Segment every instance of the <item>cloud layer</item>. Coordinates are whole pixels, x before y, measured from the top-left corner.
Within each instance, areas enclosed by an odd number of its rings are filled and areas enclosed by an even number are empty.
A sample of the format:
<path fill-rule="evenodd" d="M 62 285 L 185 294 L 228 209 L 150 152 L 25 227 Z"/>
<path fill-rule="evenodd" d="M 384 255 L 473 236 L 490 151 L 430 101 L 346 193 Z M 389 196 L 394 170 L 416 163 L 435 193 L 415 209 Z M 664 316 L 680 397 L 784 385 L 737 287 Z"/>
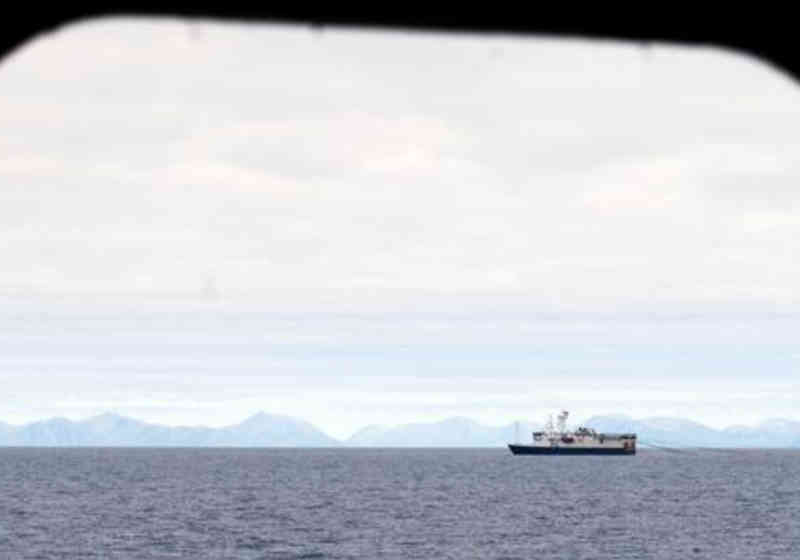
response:
<path fill-rule="evenodd" d="M 800 225 L 800 94 L 795 84 L 754 59 L 718 50 L 660 45 L 646 49 L 623 43 L 337 30 L 318 32 L 306 28 L 113 19 L 84 22 L 36 39 L 0 66 L 0 296 L 4 305 L 0 374 L 13 391 L 0 415 L 22 421 L 61 412 L 77 416 L 112 409 L 160 421 L 202 422 L 207 410 L 222 410 L 218 425 L 261 409 L 302 415 L 341 434 L 371 418 L 388 424 L 462 414 L 497 423 L 548 408 L 578 403 L 586 413 L 685 414 L 712 423 L 729 424 L 732 407 L 751 419 L 790 414 L 797 371 L 790 332 L 797 332 Z M 314 319 L 318 311 L 346 311 L 352 315 Z M 275 319 L 278 310 L 297 314 Z"/>
<path fill-rule="evenodd" d="M 271 302 L 321 300 L 396 304 L 426 293 L 455 296 L 509 296 L 520 300 L 564 304 L 702 301 L 797 303 L 798 167 L 796 151 L 800 137 L 800 95 L 794 84 L 756 61 L 721 51 L 661 46 L 645 50 L 626 44 L 514 38 L 336 31 L 317 33 L 305 28 L 226 25 L 159 20 L 100 20 L 72 26 L 37 40 L 8 60 L 0 71 L 3 160 L 0 164 L 3 289 L 49 294 L 140 293 L 198 293 L 212 279 L 219 293 Z"/>

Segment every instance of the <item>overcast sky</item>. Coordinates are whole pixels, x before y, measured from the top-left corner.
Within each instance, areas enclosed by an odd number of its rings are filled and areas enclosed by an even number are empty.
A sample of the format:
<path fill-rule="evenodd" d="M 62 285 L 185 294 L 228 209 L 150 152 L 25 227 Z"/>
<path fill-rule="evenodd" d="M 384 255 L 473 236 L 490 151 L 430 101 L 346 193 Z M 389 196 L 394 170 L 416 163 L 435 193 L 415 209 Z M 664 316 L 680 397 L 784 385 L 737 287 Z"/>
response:
<path fill-rule="evenodd" d="M 160 422 L 218 425 L 235 422 L 258 410 L 303 416 L 334 435 L 346 435 L 364 424 L 433 420 L 459 414 L 494 424 L 531 419 L 563 405 L 579 418 L 602 412 L 687 416 L 719 426 L 780 416 L 800 419 L 800 327 L 800 91 L 793 81 L 752 57 L 708 48 L 491 36 L 422 34 L 114 18 L 73 25 L 30 42 L 0 64 L 0 352 L 0 418 L 16 423 L 56 415 L 78 418 L 109 410 Z"/>

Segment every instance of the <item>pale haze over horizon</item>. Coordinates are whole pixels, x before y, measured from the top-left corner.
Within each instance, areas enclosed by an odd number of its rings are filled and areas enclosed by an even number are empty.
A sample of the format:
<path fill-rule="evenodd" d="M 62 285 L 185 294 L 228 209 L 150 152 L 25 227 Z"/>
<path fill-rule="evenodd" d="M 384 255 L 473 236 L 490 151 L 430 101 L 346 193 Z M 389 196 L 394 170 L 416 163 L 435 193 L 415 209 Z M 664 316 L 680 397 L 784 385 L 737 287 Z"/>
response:
<path fill-rule="evenodd" d="M 77 419 L 108 411 L 162 424 L 231 425 L 260 410 L 303 418 L 339 439 L 368 424 L 394 425 L 465 416 L 493 426 L 524 419 L 539 423 L 547 412 L 566 407 L 577 421 L 596 414 L 685 417 L 717 428 L 779 417 L 800 420 L 800 157 L 800 89 L 791 79 L 756 59 L 719 49 L 597 41 L 231 24 L 167 19 L 105 19 L 75 24 L 33 40 L 0 63 L 0 382 L 0 421 L 19 423 L 55 416 Z"/>

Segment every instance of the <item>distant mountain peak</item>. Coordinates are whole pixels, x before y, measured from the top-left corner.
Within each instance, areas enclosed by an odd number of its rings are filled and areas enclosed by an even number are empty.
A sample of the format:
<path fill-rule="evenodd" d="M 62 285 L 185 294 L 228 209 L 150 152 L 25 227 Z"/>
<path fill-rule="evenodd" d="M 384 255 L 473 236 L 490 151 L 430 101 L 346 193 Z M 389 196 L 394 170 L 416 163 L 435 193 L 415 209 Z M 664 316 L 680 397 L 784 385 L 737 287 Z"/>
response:
<path fill-rule="evenodd" d="M 454 416 L 441 420 L 435 423 L 442 425 L 448 425 L 471 426 L 479 426 L 480 424 L 474 420 L 466 417 L 460 416 Z"/>
<path fill-rule="evenodd" d="M 44 424 L 53 425 L 70 425 L 74 423 L 73 421 L 65 417 L 52 417 L 48 419 L 45 419 L 33 422 L 31 425 L 35 424 L 36 425 L 46 425 Z"/>
<path fill-rule="evenodd" d="M 244 424 L 250 422 L 256 422 L 261 421 L 267 418 L 269 416 L 263 411 L 259 411 L 252 414 L 241 421 L 238 425 Z"/>
<path fill-rule="evenodd" d="M 97 423 L 113 421 L 126 420 L 133 420 L 114 412 L 104 412 L 91 417 L 82 421 L 82 423 Z"/>
<path fill-rule="evenodd" d="M 271 414 L 264 411 L 258 411 L 240 422 L 237 426 L 257 426 L 262 424 L 279 422 L 280 423 L 284 423 L 288 422 L 290 423 L 307 424 L 304 420 L 297 419 L 286 415 Z"/>

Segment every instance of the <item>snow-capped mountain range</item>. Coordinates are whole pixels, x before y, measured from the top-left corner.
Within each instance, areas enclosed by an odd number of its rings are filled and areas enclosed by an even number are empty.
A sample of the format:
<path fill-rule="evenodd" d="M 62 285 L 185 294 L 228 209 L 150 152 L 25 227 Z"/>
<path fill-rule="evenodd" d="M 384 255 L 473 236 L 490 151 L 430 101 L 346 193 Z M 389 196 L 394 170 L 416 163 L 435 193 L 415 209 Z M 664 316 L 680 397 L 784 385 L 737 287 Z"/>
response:
<path fill-rule="evenodd" d="M 497 427 L 482 425 L 468 418 L 456 417 L 436 422 L 407 424 L 393 427 L 372 425 L 361 429 L 345 440 L 337 440 L 308 422 L 290 417 L 260 412 L 235 425 L 220 428 L 198 427 L 174 427 L 149 423 L 111 413 L 104 414 L 80 421 L 57 418 L 16 426 L 0 422 L 0 446 L 136 446 L 173 447 L 178 446 L 223 447 L 500 447 L 516 440 L 529 441 L 531 431 L 541 427 L 528 422 L 513 423 Z M 719 430 L 686 419 L 658 417 L 637 420 L 626 416 L 611 415 L 593 417 L 581 423 L 602 432 L 637 432 L 640 448 L 657 447 L 775 447 L 800 448 L 800 422 L 786 419 L 770 419 L 756 426 L 733 426 Z"/>

